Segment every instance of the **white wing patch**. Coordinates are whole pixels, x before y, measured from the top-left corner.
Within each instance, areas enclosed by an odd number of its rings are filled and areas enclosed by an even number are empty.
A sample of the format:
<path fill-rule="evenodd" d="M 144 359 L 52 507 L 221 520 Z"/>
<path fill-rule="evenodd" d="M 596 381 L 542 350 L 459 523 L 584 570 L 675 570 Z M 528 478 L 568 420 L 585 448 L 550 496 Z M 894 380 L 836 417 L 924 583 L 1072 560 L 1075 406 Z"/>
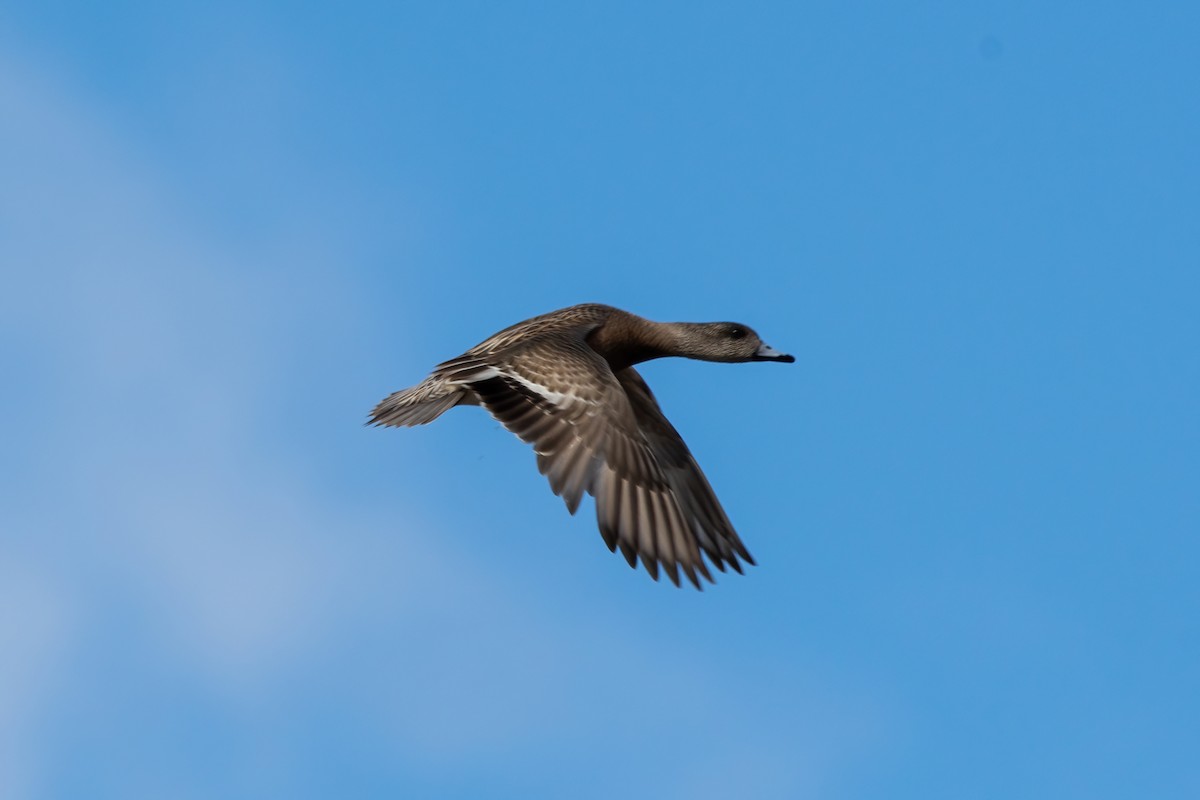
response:
<path fill-rule="evenodd" d="M 480 365 L 472 369 L 463 369 L 451 372 L 449 377 L 447 377 L 447 383 L 454 385 L 466 385 L 475 382 L 492 379 L 501 376 L 502 373 L 494 367 L 487 365 Z"/>
<path fill-rule="evenodd" d="M 521 384 L 531 391 L 543 397 L 548 401 L 559 407 L 565 408 L 581 400 L 578 395 L 559 392 L 537 383 L 518 373 L 510 372 L 503 372 L 504 377 L 511 379 Z"/>

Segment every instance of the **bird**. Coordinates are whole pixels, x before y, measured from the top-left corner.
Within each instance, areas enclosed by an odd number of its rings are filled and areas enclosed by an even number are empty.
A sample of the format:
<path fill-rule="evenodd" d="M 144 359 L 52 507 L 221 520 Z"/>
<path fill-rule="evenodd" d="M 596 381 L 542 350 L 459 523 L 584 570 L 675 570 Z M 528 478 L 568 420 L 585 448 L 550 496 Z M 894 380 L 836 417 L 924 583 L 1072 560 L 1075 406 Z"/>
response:
<path fill-rule="evenodd" d="M 756 563 L 736 532 L 709 483 L 678 432 L 667 419 L 635 365 L 660 357 L 677 356 L 716 362 L 794 362 L 796 358 L 767 346 L 749 326 L 731 322 L 655 322 L 608 305 L 588 302 L 536 316 L 502 330 L 457 357 L 441 363 L 419 384 L 386 396 L 371 412 L 367 425 L 407 427 L 429 424 L 452 407 L 478 405 L 535 450 L 538 468 L 574 516 L 585 493 L 594 497 L 599 531 L 610 552 L 619 550 L 634 570 L 639 562 L 656 582 L 660 566 L 677 588 L 681 573 L 700 591 L 702 579 L 715 583 L 704 557 L 718 570 L 743 573 L 742 562 Z"/>

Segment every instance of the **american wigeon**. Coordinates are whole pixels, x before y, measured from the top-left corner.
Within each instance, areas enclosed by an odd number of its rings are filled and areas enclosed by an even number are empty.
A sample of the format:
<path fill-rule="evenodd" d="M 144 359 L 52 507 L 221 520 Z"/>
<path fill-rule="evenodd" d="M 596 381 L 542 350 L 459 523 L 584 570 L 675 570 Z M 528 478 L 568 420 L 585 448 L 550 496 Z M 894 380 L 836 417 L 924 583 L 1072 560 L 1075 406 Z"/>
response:
<path fill-rule="evenodd" d="M 755 563 L 738 536 L 694 458 L 633 365 L 656 357 L 677 356 L 720 362 L 774 361 L 789 362 L 796 360 L 765 345 L 751 328 L 737 323 L 657 323 L 603 304 L 583 304 L 541 315 L 509 327 L 435 369 L 424 382 L 386 397 L 372 412 L 369 425 L 411 426 L 429 423 L 454 405 L 482 405 L 509 430 L 536 449 L 538 468 L 574 515 L 585 492 L 595 497 L 599 529 L 610 551 L 619 548 L 632 568 L 640 561 L 656 581 L 659 563 L 678 587 L 680 569 L 699 590 L 698 574 L 713 582 L 700 550 L 722 572 L 726 564 L 741 574 L 739 559 Z"/>

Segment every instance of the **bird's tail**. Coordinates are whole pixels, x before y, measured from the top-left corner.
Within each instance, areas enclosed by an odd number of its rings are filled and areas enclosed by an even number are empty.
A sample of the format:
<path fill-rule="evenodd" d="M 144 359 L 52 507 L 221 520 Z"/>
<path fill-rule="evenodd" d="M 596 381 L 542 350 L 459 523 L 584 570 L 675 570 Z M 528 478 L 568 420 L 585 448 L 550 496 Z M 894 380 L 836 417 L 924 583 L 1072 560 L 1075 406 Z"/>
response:
<path fill-rule="evenodd" d="M 418 385 L 391 394 L 377 405 L 372 412 L 367 425 L 412 426 L 427 424 L 455 405 L 471 403 L 470 391 L 459 385 L 450 384 L 441 377 L 434 374 Z"/>

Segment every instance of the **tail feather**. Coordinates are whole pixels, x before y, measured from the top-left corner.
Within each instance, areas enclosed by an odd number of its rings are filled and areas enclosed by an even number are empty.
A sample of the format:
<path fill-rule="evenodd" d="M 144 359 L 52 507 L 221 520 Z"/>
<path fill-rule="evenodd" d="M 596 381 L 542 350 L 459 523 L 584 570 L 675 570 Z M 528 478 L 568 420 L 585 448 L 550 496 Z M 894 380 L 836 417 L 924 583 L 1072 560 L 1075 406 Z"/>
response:
<path fill-rule="evenodd" d="M 393 426 L 413 426 L 427 424 L 455 405 L 470 402 L 469 391 L 459 386 L 447 385 L 445 381 L 432 377 L 420 384 L 391 394 L 375 407 L 367 424 Z"/>

